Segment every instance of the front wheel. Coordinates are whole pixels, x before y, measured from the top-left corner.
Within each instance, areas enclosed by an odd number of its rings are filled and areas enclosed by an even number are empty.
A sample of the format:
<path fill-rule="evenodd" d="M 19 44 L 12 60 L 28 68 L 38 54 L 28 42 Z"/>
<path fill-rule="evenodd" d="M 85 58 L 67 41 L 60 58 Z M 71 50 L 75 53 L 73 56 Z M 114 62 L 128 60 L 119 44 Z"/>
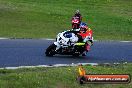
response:
<path fill-rule="evenodd" d="M 71 56 L 78 57 L 79 57 L 80 54 L 79 53 L 75 53 Z"/>
<path fill-rule="evenodd" d="M 51 45 L 47 48 L 45 53 L 47 57 L 48 56 L 52 56 L 56 54 L 55 53 L 56 46 L 57 45 L 53 44 Z"/>

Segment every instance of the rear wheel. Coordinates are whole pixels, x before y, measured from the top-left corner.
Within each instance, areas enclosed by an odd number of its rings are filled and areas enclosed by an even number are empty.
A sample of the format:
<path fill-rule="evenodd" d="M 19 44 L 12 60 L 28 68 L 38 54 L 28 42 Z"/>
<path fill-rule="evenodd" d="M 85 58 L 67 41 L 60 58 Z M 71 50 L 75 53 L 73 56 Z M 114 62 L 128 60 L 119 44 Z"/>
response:
<path fill-rule="evenodd" d="M 48 56 L 52 56 L 56 54 L 55 53 L 56 46 L 57 45 L 53 44 L 51 45 L 47 48 L 45 53 L 47 57 Z"/>

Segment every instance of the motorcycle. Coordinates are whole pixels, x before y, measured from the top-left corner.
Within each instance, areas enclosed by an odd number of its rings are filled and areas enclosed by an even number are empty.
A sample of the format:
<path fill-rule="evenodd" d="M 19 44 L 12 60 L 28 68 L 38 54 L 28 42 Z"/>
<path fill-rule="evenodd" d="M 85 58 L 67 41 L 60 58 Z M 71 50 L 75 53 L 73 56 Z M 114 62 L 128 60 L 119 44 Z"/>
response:
<path fill-rule="evenodd" d="M 47 48 L 45 53 L 47 57 L 48 56 L 52 56 L 56 54 L 65 55 L 70 55 L 77 56 L 82 55 L 85 50 L 86 45 L 87 44 L 83 42 L 79 42 L 80 39 L 79 38 L 76 34 L 70 31 L 66 31 L 59 33 L 57 36 L 56 41 Z"/>

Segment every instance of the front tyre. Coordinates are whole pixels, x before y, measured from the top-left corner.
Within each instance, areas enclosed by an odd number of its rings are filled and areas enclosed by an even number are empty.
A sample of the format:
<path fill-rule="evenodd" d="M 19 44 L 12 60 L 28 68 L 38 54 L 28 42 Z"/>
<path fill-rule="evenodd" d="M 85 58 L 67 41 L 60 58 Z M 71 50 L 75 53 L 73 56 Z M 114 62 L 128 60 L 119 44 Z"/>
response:
<path fill-rule="evenodd" d="M 47 56 L 51 56 L 55 55 L 55 53 L 56 45 L 54 44 L 50 45 L 46 50 L 45 55 Z"/>
<path fill-rule="evenodd" d="M 79 57 L 80 54 L 79 53 L 75 53 L 71 56 L 78 57 Z"/>

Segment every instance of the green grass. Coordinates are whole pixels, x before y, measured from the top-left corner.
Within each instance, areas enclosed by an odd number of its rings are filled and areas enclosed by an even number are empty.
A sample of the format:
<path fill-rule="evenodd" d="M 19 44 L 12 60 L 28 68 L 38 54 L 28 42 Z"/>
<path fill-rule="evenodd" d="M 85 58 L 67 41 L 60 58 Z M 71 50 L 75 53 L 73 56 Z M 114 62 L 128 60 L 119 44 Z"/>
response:
<path fill-rule="evenodd" d="M 93 29 L 94 33 L 94 39 L 105 40 L 107 39 L 112 40 L 132 40 L 132 29 L 131 31 L 132 25 L 132 1 L 130 0 L 71 0 L 21 0 L 0 0 L 0 37 L 6 37 L 27 38 L 55 38 L 58 32 L 71 28 L 71 17 L 73 16 L 74 12 L 76 9 L 80 9 L 81 14 L 82 12 L 83 20 L 84 22 L 88 23 L 89 27 Z"/>
<path fill-rule="evenodd" d="M 128 84 L 87 84 L 81 85 L 77 83 L 76 78 L 78 75 L 78 67 L 61 67 L 55 68 L 57 67 L 49 68 L 44 67 L 38 68 L 38 67 L 36 68 L 24 68 L 13 70 L 1 69 L 0 72 L 0 88 L 132 88 L 132 82 Z M 84 67 L 87 72 L 87 74 L 128 74 L 132 75 L 132 68 L 131 70 L 132 64 L 119 64 L 121 65 L 116 65 L 106 66 L 108 65 L 93 66 L 87 65 L 89 66 L 84 66 Z"/>

